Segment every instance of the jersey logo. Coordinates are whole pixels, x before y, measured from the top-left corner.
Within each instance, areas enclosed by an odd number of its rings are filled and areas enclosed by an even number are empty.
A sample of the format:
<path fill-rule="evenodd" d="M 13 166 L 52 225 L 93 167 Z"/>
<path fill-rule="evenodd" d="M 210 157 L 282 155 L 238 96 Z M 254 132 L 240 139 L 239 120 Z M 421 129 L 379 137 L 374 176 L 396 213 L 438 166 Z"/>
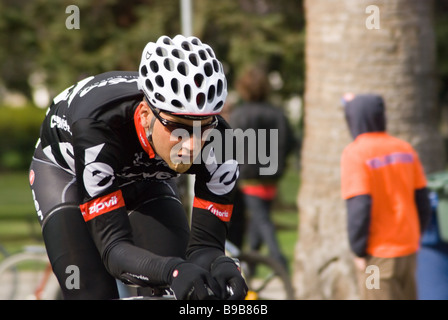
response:
<path fill-rule="evenodd" d="M 223 163 L 218 167 L 216 158 L 214 152 L 213 147 L 210 151 L 209 156 L 206 162 L 206 169 L 210 172 L 211 176 L 210 181 L 206 184 L 208 189 L 212 192 L 217 195 L 223 195 L 228 193 L 233 190 L 236 182 L 239 175 L 239 171 L 238 162 L 233 159 L 228 160 Z"/>
<path fill-rule="evenodd" d="M 82 213 L 83 217 L 86 222 L 98 216 L 117 209 L 125 206 L 125 205 L 121 190 L 112 193 L 105 196 L 101 197 L 80 205 L 80 209 Z"/>
<path fill-rule="evenodd" d="M 99 162 L 95 162 L 98 156 L 105 144 L 104 143 L 99 145 L 89 148 L 85 150 L 85 166 L 83 174 L 84 187 L 90 196 L 93 197 L 101 192 L 111 186 L 115 178 L 114 176 L 114 172 L 111 166 L 105 163 Z"/>
<path fill-rule="evenodd" d="M 91 80 L 95 77 L 93 76 L 86 78 L 77 83 L 76 86 L 74 85 L 66 89 L 57 96 L 54 99 L 52 103 L 57 104 L 62 101 L 67 101 L 68 107 L 69 108 L 71 103 L 75 97 L 78 92 Z"/>
<path fill-rule="evenodd" d="M 225 222 L 229 222 L 230 221 L 233 209 L 233 205 L 231 204 L 222 204 L 216 203 L 195 197 L 194 199 L 193 206 L 194 207 L 207 210 L 209 211 L 221 220 Z"/>

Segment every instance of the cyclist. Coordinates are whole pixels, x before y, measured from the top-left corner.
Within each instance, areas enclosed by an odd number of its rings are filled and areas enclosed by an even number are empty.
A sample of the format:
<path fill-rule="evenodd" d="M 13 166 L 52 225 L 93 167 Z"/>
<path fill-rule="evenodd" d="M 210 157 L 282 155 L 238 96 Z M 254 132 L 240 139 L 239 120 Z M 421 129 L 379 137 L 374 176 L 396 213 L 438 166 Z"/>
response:
<path fill-rule="evenodd" d="M 41 127 L 41 132 L 30 168 L 30 183 L 49 258 L 66 299 L 112 299 L 118 297 L 115 277 L 125 283 L 142 287 L 155 286 L 170 286 L 177 299 L 241 299 L 245 297 L 247 287 L 235 262 L 224 254 L 224 245 L 228 223 L 231 217 L 234 186 L 238 176 L 238 165 L 230 152 L 220 152 L 224 158 L 219 160 L 216 143 L 208 139 L 212 131 L 221 133 L 223 147 L 230 134 L 224 134 L 228 125 L 219 114 L 227 95 L 227 85 L 222 65 L 216 58 L 212 49 L 197 38 L 178 35 L 172 39 L 165 35 L 147 44 L 143 51 L 138 72 L 109 72 L 87 78 L 70 87 L 54 98 Z M 175 178 L 182 173 L 195 175 L 194 199 L 190 228 L 176 189 Z M 71 274 L 66 271 L 68 266 L 76 266 L 79 270 L 78 286 L 66 284 Z"/>

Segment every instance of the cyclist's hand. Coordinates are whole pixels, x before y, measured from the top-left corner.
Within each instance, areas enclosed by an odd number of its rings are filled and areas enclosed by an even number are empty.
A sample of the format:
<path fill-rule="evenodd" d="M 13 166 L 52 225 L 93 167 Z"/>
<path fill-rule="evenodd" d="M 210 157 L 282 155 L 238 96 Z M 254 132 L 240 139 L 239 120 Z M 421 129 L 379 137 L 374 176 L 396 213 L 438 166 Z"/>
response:
<path fill-rule="evenodd" d="M 245 298 L 248 290 L 245 280 L 243 278 L 239 268 L 236 264 L 234 260 L 229 257 L 221 256 L 214 261 L 211 266 L 211 272 L 212 276 L 216 279 L 221 289 L 221 297 L 230 300 L 241 300 Z"/>
<path fill-rule="evenodd" d="M 185 263 L 187 262 L 178 264 L 173 272 L 173 276 L 171 284 L 171 288 L 174 292 L 177 300 L 197 300 L 216 299 L 220 291 L 220 287 L 208 271 L 192 263 Z"/>

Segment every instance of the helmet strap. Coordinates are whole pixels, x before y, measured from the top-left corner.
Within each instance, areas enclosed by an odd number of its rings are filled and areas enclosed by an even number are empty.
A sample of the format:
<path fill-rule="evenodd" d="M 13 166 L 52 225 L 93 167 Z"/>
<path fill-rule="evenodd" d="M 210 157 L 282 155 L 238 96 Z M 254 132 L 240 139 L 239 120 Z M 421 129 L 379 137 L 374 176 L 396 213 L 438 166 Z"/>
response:
<path fill-rule="evenodd" d="M 147 135 L 147 139 L 153 150 L 155 151 L 155 150 L 152 138 L 153 130 L 156 119 L 156 118 L 153 114 L 153 116 L 150 123 L 149 127 L 146 133 Z"/>

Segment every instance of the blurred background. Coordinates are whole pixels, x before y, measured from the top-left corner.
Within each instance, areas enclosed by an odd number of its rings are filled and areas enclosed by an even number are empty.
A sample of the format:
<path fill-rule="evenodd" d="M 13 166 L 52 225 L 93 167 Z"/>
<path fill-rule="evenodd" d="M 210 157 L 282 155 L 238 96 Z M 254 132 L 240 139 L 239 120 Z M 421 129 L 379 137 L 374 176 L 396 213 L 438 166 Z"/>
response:
<path fill-rule="evenodd" d="M 154 41 L 163 34 L 173 37 L 182 32 L 181 0 L 95 0 L 91 1 L 27 0 L 0 0 L 0 120 L 0 242 L 13 251 L 18 250 L 23 243 L 31 241 L 28 236 L 31 227 L 33 236 L 39 241 L 40 234 L 28 185 L 27 170 L 39 132 L 40 124 L 53 97 L 62 90 L 87 76 L 111 70 L 138 70 L 142 50 L 148 41 Z M 303 90 L 304 19 L 302 1 L 233 1 L 191 0 L 191 33 L 212 46 L 225 67 L 230 91 L 227 109 L 239 101 L 232 84 L 247 64 L 255 63 L 263 65 L 269 72 L 274 91 L 273 99 L 280 105 L 291 110 L 291 119 L 299 132 L 301 97 Z M 297 186 L 289 191 L 289 209 L 294 208 Z M 290 182 L 297 185 L 298 175 L 293 174 Z M 295 235 L 296 228 L 290 228 Z M 294 209 L 293 220 L 297 216 Z"/>
<path fill-rule="evenodd" d="M 422 53 L 416 58 L 429 61 L 431 81 L 424 91 L 431 90 L 431 98 L 418 98 L 430 102 L 431 106 L 417 106 L 405 115 L 393 93 L 378 89 L 395 108 L 390 112 L 393 132 L 408 138 L 416 145 L 428 145 L 414 131 L 409 134 L 403 123 L 408 122 L 411 127 L 423 119 L 443 142 L 448 139 L 448 0 L 396 0 L 390 1 L 368 0 L 191 0 L 192 12 L 191 33 L 212 46 L 225 67 L 230 93 L 226 108 L 230 108 L 240 100 L 234 89 L 234 82 L 247 64 L 262 64 L 268 71 L 273 90 L 272 101 L 287 112 L 290 122 L 303 144 L 302 152 L 293 155 L 282 183 L 275 211 L 275 219 L 282 247 L 296 276 L 295 284 L 304 289 L 297 294 L 303 298 L 350 298 L 356 296 L 340 277 L 350 277 L 350 267 L 343 268 L 341 272 L 324 269 L 336 259 L 348 264 L 346 240 L 328 237 L 333 242 L 343 243 L 337 250 L 316 250 L 315 246 L 326 247 L 326 242 L 318 239 L 332 233 L 341 233 L 343 222 L 333 223 L 334 228 L 323 222 L 326 218 L 320 211 L 343 214 L 338 187 L 338 157 L 348 137 L 342 113 L 337 111 L 338 97 L 351 88 L 360 91 L 375 90 L 377 85 L 391 74 L 416 73 L 412 70 L 393 69 L 396 62 L 387 57 L 402 51 Z M 39 126 L 53 97 L 67 87 L 87 76 L 111 70 L 137 70 L 142 50 L 147 42 L 154 41 L 162 34 L 173 36 L 182 32 L 181 0 L 0 0 L 0 244 L 13 252 L 28 242 L 40 242 L 40 233 L 28 184 L 27 170 L 39 132 Z M 380 30 L 367 30 L 365 22 L 369 15 L 365 10 L 372 3 L 380 8 Z M 360 68 L 356 65 L 347 68 L 347 63 L 356 63 L 357 57 L 373 67 L 363 75 L 364 79 L 380 79 L 355 86 L 361 82 L 354 76 Z M 445 150 L 435 165 L 428 156 L 426 168 L 428 173 L 446 167 Z M 420 35 L 414 45 L 393 47 L 378 35 L 386 35 L 391 43 L 408 43 L 408 32 Z M 402 89 L 399 79 L 387 86 L 399 96 Z M 311 251 L 325 258 L 309 259 Z M 320 188 L 323 184 L 333 188 L 332 193 Z M 330 181 L 316 179 L 324 173 Z M 325 231 L 311 234 L 308 228 Z M 79 15 L 69 8 L 79 8 Z M 429 31 L 422 36 L 420 30 Z M 334 83 L 345 86 L 335 88 Z M 368 58 L 374 52 L 375 58 Z"/>

